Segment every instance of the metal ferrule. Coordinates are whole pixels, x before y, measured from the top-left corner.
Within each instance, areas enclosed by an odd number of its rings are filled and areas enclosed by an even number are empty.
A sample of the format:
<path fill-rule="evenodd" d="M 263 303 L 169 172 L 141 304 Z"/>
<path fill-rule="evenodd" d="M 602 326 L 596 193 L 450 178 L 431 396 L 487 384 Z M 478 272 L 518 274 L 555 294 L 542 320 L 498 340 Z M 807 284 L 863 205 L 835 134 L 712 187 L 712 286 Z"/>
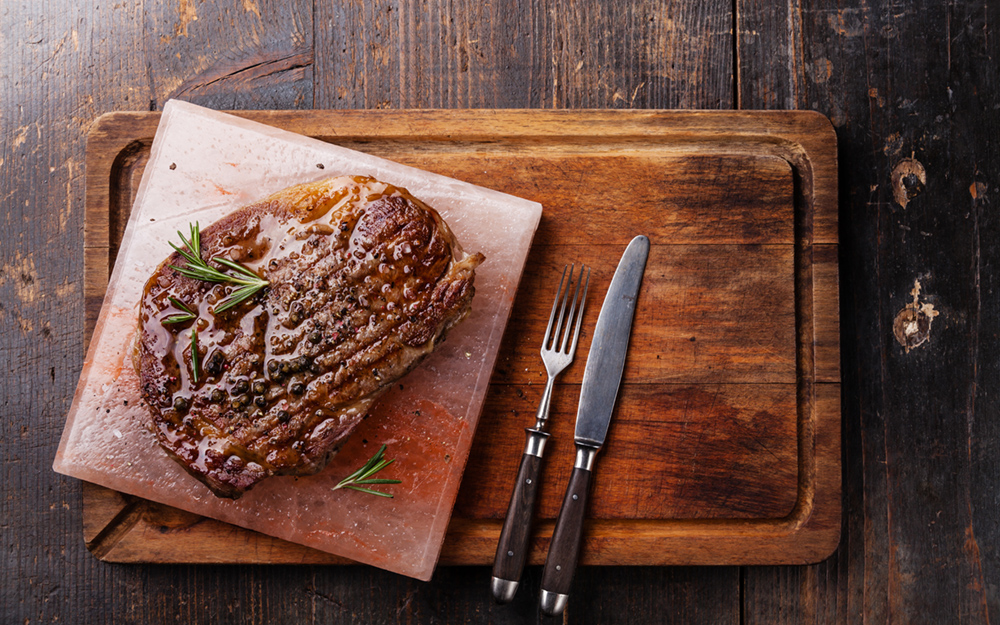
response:
<path fill-rule="evenodd" d="M 574 465 L 575 468 L 579 468 L 584 470 L 591 471 L 593 466 L 594 460 L 600 448 L 598 448 L 577 444 L 576 449 L 576 455 Z"/>
<path fill-rule="evenodd" d="M 542 457 L 544 452 L 545 445 L 550 435 L 543 431 L 531 428 L 526 428 L 527 440 L 524 454 L 538 457 Z"/>
<path fill-rule="evenodd" d="M 509 603 L 514 597 L 519 585 L 519 581 L 505 580 L 494 576 L 491 580 L 491 590 L 496 601 L 502 604 Z"/>
<path fill-rule="evenodd" d="M 555 593 L 542 589 L 540 595 L 540 607 L 543 613 L 549 616 L 556 616 L 562 613 L 566 608 L 568 601 L 568 595 L 559 593 Z"/>

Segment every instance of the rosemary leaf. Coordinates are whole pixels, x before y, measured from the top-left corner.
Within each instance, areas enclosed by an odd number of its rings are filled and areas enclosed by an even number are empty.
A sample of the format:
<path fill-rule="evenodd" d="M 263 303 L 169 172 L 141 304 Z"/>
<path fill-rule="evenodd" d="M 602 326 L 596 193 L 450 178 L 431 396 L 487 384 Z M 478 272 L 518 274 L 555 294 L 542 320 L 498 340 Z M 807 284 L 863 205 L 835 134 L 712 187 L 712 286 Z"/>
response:
<path fill-rule="evenodd" d="M 398 484 L 402 481 L 395 479 L 370 478 L 376 473 L 394 462 L 394 459 L 386 460 L 383 455 L 387 447 L 384 443 L 379 450 L 360 468 L 344 479 L 331 490 L 337 490 L 341 488 L 347 488 L 387 498 L 393 498 L 392 494 L 387 493 L 367 488 L 363 485 Z"/>
<path fill-rule="evenodd" d="M 192 328 L 191 339 L 191 355 L 193 376 L 193 380 L 196 384 L 199 380 L 198 375 L 199 366 L 198 351 L 198 339 L 197 328 L 196 326 Z"/>
<path fill-rule="evenodd" d="M 170 324 L 183 323 L 195 319 L 195 315 L 185 314 L 176 314 L 168 316 L 162 319 L 161 324 Z"/>
<path fill-rule="evenodd" d="M 215 308 L 214 312 L 219 313 L 223 312 L 251 298 L 264 287 L 261 285 L 247 285 L 241 287 L 229 295 Z"/>
<path fill-rule="evenodd" d="M 171 295 L 168 299 L 175 307 L 184 312 L 169 315 L 160 322 L 163 324 L 168 324 L 183 323 L 197 318 L 197 314 L 181 301 Z"/>
<path fill-rule="evenodd" d="M 175 297 L 169 295 L 168 299 L 174 306 L 180 309 L 186 313 L 194 316 L 196 315 L 194 311 L 190 309 L 187 305 Z"/>
<path fill-rule="evenodd" d="M 270 284 L 248 268 L 226 258 L 214 256 L 212 260 L 238 273 L 239 275 L 226 273 L 208 264 L 201 256 L 200 228 L 197 222 L 190 224 L 190 239 L 185 238 L 179 230 L 177 233 L 184 247 L 180 247 L 171 242 L 170 246 L 188 262 L 185 266 L 168 265 L 186 278 L 213 283 L 227 283 L 241 286 L 221 301 L 215 312 L 223 312 L 251 298 L 258 292 Z M 180 315 L 168 317 L 170 323 L 179 323 L 184 319 Z"/>
<path fill-rule="evenodd" d="M 189 223 L 189 229 L 191 237 L 191 243 L 187 245 L 192 251 L 194 255 L 200 259 L 201 255 L 200 236 L 200 229 L 199 222 L 196 221 L 193 225 Z"/>
<path fill-rule="evenodd" d="M 251 279 L 249 284 L 255 284 L 261 282 L 265 282 L 255 273 L 251 270 L 231 260 L 221 257 L 213 257 L 212 260 L 237 271 L 242 273 Z M 236 281 L 237 279 L 231 277 L 231 280 Z"/>
<path fill-rule="evenodd" d="M 177 233 L 183 244 L 190 252 L 179 248 L 171 242 L 170 245 L 191 263 L 197 265 L 203 262 L 201 258 L 200 237 L 200 229 L 197 221 L 195 224 L 189 224 L 191 235 L 191 241 L 186 240 L 182 234 L 178 231 Z"/>
<path fill-rule="evenodd" d="M 174 265 L 170 265 L 171 268 L 175 269 L 178 273 L 192 279 L 216 283 L 223 283 L 229 281 L 228 277 L 223 273 L 210 267 L 204 268 L 193 265 L 188 265 L 183 267 L 179 267 Z"/>

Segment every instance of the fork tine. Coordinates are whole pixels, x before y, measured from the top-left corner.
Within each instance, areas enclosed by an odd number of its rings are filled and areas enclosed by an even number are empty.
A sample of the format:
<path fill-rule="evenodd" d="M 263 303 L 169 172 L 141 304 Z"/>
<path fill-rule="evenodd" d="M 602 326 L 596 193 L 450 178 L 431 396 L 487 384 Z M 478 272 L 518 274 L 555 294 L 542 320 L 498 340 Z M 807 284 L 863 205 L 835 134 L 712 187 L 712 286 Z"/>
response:
<path fill-rule="evenodd" d="M 542 351 L 546 350 L 549 343 L 552 328 L 564 283 L 567 269 L 570 269 L 568 264 L 564 269 L 550 315 L 544 338 L 542 344 Z"/>
<path fill-rule="evenodd" d="M 573 276 L 575 267 L 572 263 L 569 267 L 569 274 L 565 290 L 562 294 L 562 302 L 554 333 L 553 333 L 551 350 L 557 350 L 560 343 L 560 339 L 562 335 L 564 324 L 567 299 L 573 284 Z"/>
<path fill-rule="evenodd" d="M 566 349 L 570 342 L 570 338 L 573 333 L 573 325 L 576 319 L 574 315 L 576 311 L 579 297 L 581 284 L 583 281 L 583 272 L 586 267 L 581 265 L 581 270 L 578 276 L 573 296 L 572 304 L 568 315 L 566 318 L 566 330 L 559 348 L 559 352 L 566 353 Z M 567 293 L 573 286 L 572 281 L 567 288 Z"/>
<path fill-rule="evenodd" d="M 587 276 L 582 295 L 580 299 L 580 309 L 576 320 L 576 324 L 571 348 L 570 349 L 569 354 L 574 354 L 576 349 L 581 328 L 584 309 L 587 293 L 589 286 L 590 268 L 587 268 Z M 583 281 L 583 266 L 580 273 L 580 281 Z"/>

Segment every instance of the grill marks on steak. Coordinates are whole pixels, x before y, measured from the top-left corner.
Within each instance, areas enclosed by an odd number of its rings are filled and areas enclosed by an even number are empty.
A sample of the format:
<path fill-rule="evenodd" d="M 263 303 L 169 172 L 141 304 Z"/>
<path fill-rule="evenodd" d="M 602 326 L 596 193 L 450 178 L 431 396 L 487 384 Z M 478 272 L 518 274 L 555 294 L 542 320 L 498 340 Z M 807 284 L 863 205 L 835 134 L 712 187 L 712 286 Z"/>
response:
<path fill-rule="evenodd" d="M 303 475 L 320 471 L 362 419 L 380 393 L 419 362 L 469 310 L 474 292 L 474 272 L 483 255 L 465 256 L 441 216 L 405 191 L 367 177 L 342 177 L 291 188 L 235 212 L 201 232 L 202 258 L 221 256 L 240 262 L 269 281 L 271 285 L 253 300 L 217 315 L 212 310 L 234 287 L 188 279 L 169 267 L 185 263 L 177 252 L 169 257 L 148 280 L 140 310 L 140 327 L 134 359 L 157 438 L 166 451 L 219 496 L 235 498 L 270 474 Z M 164 319 L 181 311 L 168 298 L 174 297 L 198 312 L 198 320 L 182 324 L 163 324 Z M 199 381 L 192 380 L 191 327 L 198 324 Z"/>

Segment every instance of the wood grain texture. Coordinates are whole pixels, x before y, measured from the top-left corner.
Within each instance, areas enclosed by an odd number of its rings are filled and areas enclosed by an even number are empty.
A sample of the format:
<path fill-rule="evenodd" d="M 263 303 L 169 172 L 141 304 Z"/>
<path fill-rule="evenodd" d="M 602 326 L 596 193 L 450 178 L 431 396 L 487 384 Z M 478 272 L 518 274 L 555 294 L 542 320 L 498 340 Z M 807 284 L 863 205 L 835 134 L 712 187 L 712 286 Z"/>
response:
<path fill-rule="evenodd" d="M 796 396 L 793 385 L 693 385 L 625 384 L 617 417 L 612 421 L 609 438 L 616 443 L 602 450 L 589 515 L 597 519 L 686 519 L 781 518 L 790 512 L 797 498 Z M 544 383 L 529 386 L 494 385 L 480 424 L 483 434 L 477 440 L 466 472 L 469 487 L 459 493 L 455 514 L 461 518 L 503 518 L 505 499 L 511 487 L 504 481 L 516 471 L 517 437 L 524 423 L 531 420 Z M 555 519 L 574 458 L 573 434 L 579 385 L 557 385 L 550 423 L 552 438 L 547 447 L 547 475 L 541 486 L 538 518 Z M 639 458 L 656 457 L 656 470 L 638 471 L 633 467 Z M 500 482 L 502 488 L 479 490 L 470 485 Z M 638 493 L 656 493 L 655 497 L 634 496 Z"/>
<path fill-rule="evenodd" d="M 759 33 L 759 43 L 748 37 L 739 48 L 741 59 L 772 53 L 775 45 L 781 62 L 755 70 L 758 82 L 743 81 L 741 104 L 752 107 L 787 105 L 824 111 L 836 125 L 842 158 L 842 247 L 844 346 L 845 509 L 844 538 L 835 557 L 815 567 L 747 569 L 745 591 L 746 623 L 881 622 L 989 622 L 1000 608 L 996 543 L 998 532 L 995 401 L 985 381 L 995 370 L 996 319 L 986 295 L 996 288 L 989 268 L 994 264 L 996 221 L 985 207 L 996 199 L 986 172 L 997 170 L 996 134 L 1000 117 L 984 100 L 997 97 L 997 74 L 985 64 L 998 53 L 984 3 L 907 3 L 891 8 L 879 3 L 795 2 L 773 8 L 742 2 L 740 33 Z M 922 284 L 921 300 L 939 311 L 928 342 L 908 351 L 893 338 L 893 319 L 910 300 L 916 279 Z M 894 171 L 908 159 L 916 159 L 927 178 L 894 181 Z"/>
<path fill-rule="evenodd" d="M 316 3 L 316 108 L 729 108 L 732 104 L 732 3 L 720 0 L 615 2 L 558 0 L 502 2 L 439 1 L 411 3 L 382 0 L 359 3 Z"/>
<path fill-rule="evenodd" d="M 582 567 L 566 623 L 830 623 L 987 622 L 1000 611 L 1000 516 L 997 499 L 996 343 L 1000 321 L 989 297 L 996 293 L 998 113 L 996 10 L 992 2 L 900 0 L 681 2 L 481 2 L 319 3 L 290 5 L 299 28 L 261 0 L 167 0 L 98 4 L 47 0 L 3 4 L 0 21 L 0 331 L 0 465 L 2 473 L 0 604 L 4 622 L 307 623 L 541 622 L 533 592 L 521 592 L 512 606 L 496 607 L 489 601 L 487 567 L 442 567 L 427 585 L 363 567 L 317 566 L 108 565 L 93 558 L 81 543 L 79 487 L 47 470 L 79 370 L 84 305 L 80 266 L 98 251 L 82 249 L 84 138 L 88 124 L 105 110 L 147 110 L 187 80 L 202 86 L 183 97 L 221 107 L 316 107 L 611 107 L 795 108 L 821 111 L 835 122 L 841 165 L 841 234 L 845 509 L 843 541 L 836 556 L 815 567 Z M 891 325 L 918 277 L 938 312 L 928 342 L 908 353 L 894 341 Z M 926 167 L 926 183 L 904 208 L 893 199 L 892 171 L 907 156 Z M 312 83 L 287 78 L 310 70 L 247 62 L 305 50 L 281 40 L 295 30 L 312 43 Z M 814 355 L 835 381 L 840 363 L 817 343 Z M 173 35 L 182 11 L 194 9 L 186 38 Z M 528 566 L 524 589 L 537 589 L 541 568 Z M 183 530 L 157 531 L 164 541 L 184 539 Z"/>
<path fill-rule="evenodd" d="M 811 116 L 668 114 L 561 114 L 557 118 L 572 129 L 568 140 L 545 123 L 538 138 L 537 113 L 244 113 L 246 115 L 327 137 L 332 127 L 358 147 L 379 152 L 391 145 L 415 165 L 435 169 L 440 155 L 454 176 L 488 184 L 492 175 L 475 156 L 489 150 L 496 169 L 541 155 L 596 150 L 577 138 L 577 127 L 626 146 L 588 160 L 589 168 L 610 172 L 632 151 L 643 154 L 630 165 L 640 181 L 663 177 L 664 163 L 672 163 L 670 181 L 655 192 L 661 202 L 649 205 L 641 193 L 621 193 L 616 206 L 623 215 L 652 210 L 667 223 L 681 223 L 673 211 L 688 212 L 699 183 L 722 162 L 739 185 L 726 184 L 725 210 L 764 224 L 792 221 L 800 239 L 790 240 L 787 227 L 736 227 L 703 208 L 700 220 L 674 239 L 656 231 L 626 372 L 626 383 L 610 435 L 616 440 L 602 455 L 582 561 L 586 564 L 721 563 L 803 561 L 818 558 L 836 542 L 839 511 L 839 448 L 834 442 L 840 412 L 821 376 L 832 374 L 812 346 L 823 344 L 836 355 L 836 246 L 810 244 L 816 223 L 829 224 L 835 195 L 823 177 L 833 165 L 833 155 L 812 132 L 830 133 Z M 551 194 L 538 197 L 554 210 L 536 236 L 534 249 L 545 251 L 540 261 L 533 252 L 501 350 L 500 361 L 442 558 L 443 563 L 491 563 L 522 441 L 518 408 L 533 414 L 543 373 L 534 348 L 520 357 L 524 336 L 543 334 L 550 285 L 563 267 L 547 257 L 574 258 L 599 267 L 614 266 L 622 246 L 602 243 L 618 231 L 613 221 L 591 233 L 596 244 L 557 225 L 607 210 L 601 201 L 589 207 L 574 164 L 556 162 L 547 169 L 525 169 L 525 187 L 540 188 L 534 180 L 545 179 Z M 100 557 L 114 561 L 337 562 L 341 560 L 211 522 L 160 506 L 111 495 L 99 508 L 123 506 L 111 525 L 88 529 L 90 546 Z M 116 171 L 122 190 L 94 193 L 95 227 L 87 229 L 88 244 L 112 250 L 115 219 L 126 218 L 132 184 L 144 162 L 141 154 L 158 114 L 107 115 L 92 131 L 90 171 Z M 571 370 L 557 389 L 548 462 L 568 468 L 572 462 L 572 398 L 578 395 L 579 376 Z M 528 560 L 541 562 L 567 475 L 552 472 L 541 487 L 540 522 Z M 237 531 L 255 547 L 234 555 L 218 538 Z M 779 154 L 795 154 L 796 168 L 770 153 L 777 138 Z M 593 274 L 594 291 L 603 291 L 611 275 Z M 795 200 L 792 182 L 797 178 L 810 192 Z M 494 136 L 478 135 L 484 117 L 493 124 Z M 779 244 L 762 244 L 762 232 L 771 232 Z M 100 499 L 103 491 L 87 486 L 87 498 Z M 581 354 L 590 343 L 586 332 L 581 339 Z M 602 133 L 594 125 L 614 119 Z M 110 260 L 98 263 L 97 280 Z M 695 245 L 699 234 L 712 243 Z M 407 127 L 407 141 L 396 138 Z"/>
<path fill-rule="evenodd" d="M 196 0 L 181 0 L 175 3 L 155 2 L 144 4 L 144 41 L 146 46 L 147 74 L 151 93 L 150 110 L 159 110 L 168 99 L 179 98 L 212 108 L 233 109 L 275 109 L 310 108 L 313 103 L 313 3 L 309 0 L 244 0 L 229 2 L 200 2 Z"/>
<path fill-rule="evenodd" d="M 652 383 L 794 383 L 796 379 L 794 280 L 794 252 L 792 246 L 668 245 L 654 238 L 645 274 L 651 278 L 640 294 L 624 378 Z M 606 293 L 615 267 L 606 260 L 622 253 L 624 245 L 534 245 L 527 262 L 534 269 L 524 277 L 517 298 L 526 314 L 513 318 L 509 331 L 514 336 L 544 336 L 548 315 L 544 302 L 551 297 L 551 277 L 558 274 L 567 259 L 596 268 L 590 279 L 594 293 Z M 511 342 L 511 349 L 502 353 L 495 380 L 510 383 L 539 382 L 538 347 L 522 342 Z M 594 328 L 600 308 L 591 305 L 584 313 L 585 328 Z M 560 378 L 564 382 L 582 382 L 583 372 L 580 367 L 569 370 Z M 581 355 L 589 352 L 592 336 L 582 331 L 579 346 Z M 538 235 L 542 241 L 553 242 L 560 239 L 543 231 Z"/>
<path fill-rule="evenodd" d="M 81 513 L 78 485 L 55 477 L 49 468 L 79 372 L 84 306 L 80 273 L 84 260 L 81 232 L 84 216 L 84 147 L 88 125 L 99 113 L 112 109 L 129 109 L 142 101 L 141 40 L 134 26 L 141 20 L 141 7 L 42 2 L 4 4 L 0 11 L 0 226 L 0 448 L 0 543 L 0 571 L 0 621 L 15 623 L 65 620 L 75 613 L 80 620 L 99 620 L 97 603 L 87 601 L 87 580 L 106 587 L 113 576 L 97 566 L 78 539 Z"/>
<path fill-rule="evenodd" d="M 735 567 L 612 567 L 597 569 L 582 567 L 577 574 L 573 592 L 570 597 L 566 622 L 608 625 L 621 623 L 654 622 L 666 625 L 704 624 L 717 625 L 738 625 L 741 621 L 741 598 L 739 590 L 739 569 Z M 646 605 L 644 613 L 630 613 L 626 606 Z"/>

